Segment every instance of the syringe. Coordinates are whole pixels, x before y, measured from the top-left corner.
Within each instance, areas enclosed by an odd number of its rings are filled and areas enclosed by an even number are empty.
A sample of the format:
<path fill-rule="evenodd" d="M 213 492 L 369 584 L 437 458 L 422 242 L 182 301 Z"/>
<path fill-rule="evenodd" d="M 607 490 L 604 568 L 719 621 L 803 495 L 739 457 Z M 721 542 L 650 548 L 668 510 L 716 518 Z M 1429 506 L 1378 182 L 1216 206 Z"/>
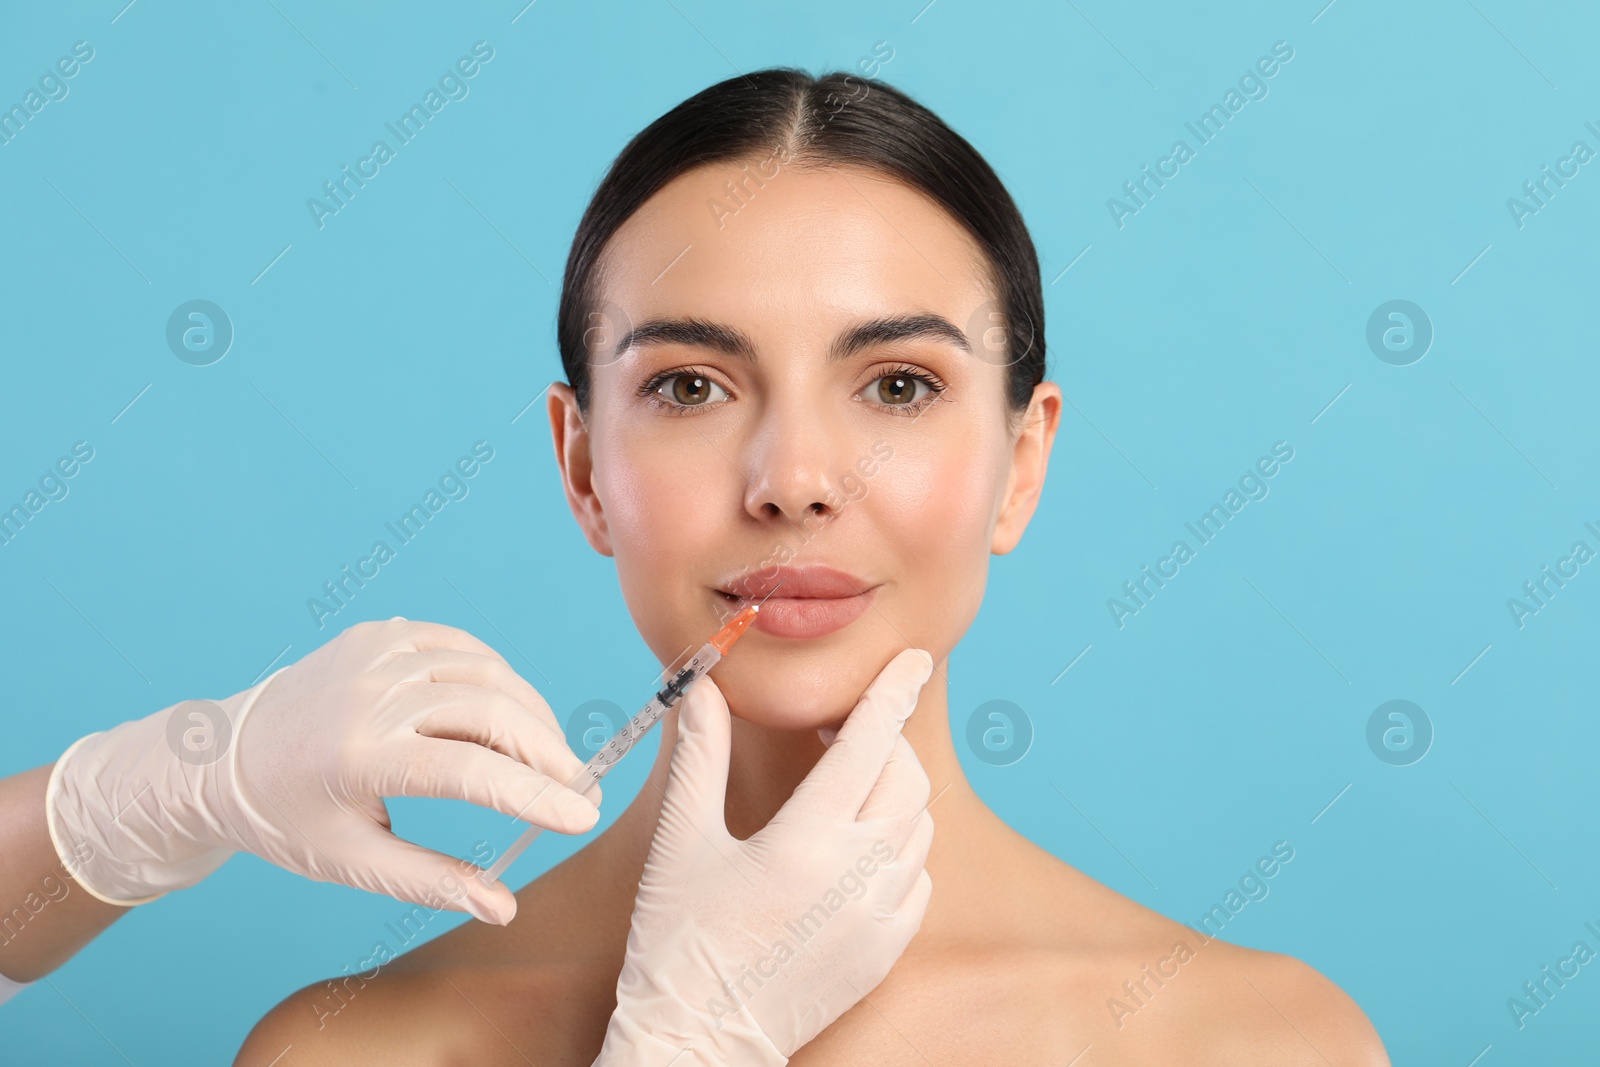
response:
<path fill-rule="evenodd" d="M 760 607 L 759 603 L 746 606 L 715 634 L 698 651 L 637 714 L 631 718 L 567 785 L 580 794 L 604 777 L 609 771 L 665 713 L 693 683 L 705 675 L 723 656 L 754 619 Z M 487 883 L 498 879 L 511 864 L 544 829 L 531 824 L 524 832 L 480 878 Z"/>

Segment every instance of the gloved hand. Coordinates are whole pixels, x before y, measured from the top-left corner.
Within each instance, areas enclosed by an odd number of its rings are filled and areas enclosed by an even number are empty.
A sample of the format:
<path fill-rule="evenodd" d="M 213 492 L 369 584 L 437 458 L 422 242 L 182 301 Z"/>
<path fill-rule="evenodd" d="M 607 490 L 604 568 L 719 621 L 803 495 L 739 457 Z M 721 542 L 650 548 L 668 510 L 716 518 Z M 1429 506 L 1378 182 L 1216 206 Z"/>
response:
<path fill-rule="evenodd" d="M 57 854 L 87 892 L 112 904 L 134 905 L 195 884 L 240 850 L 315 880 L 337 882 L 434 908 L 445 907 L 503 925 L 516 913 L 515 899 L 505 886 L 460 873 L 462 862 L 393 836 L 383 796 L 445 796 L 464 799 L 564 833 L 584 832 L 598 821 L 598 785 L 581 796 L 564 786 L 582 767 L 544 699 L 494 650 L 465 632 L 444 625 L 396 619 L 356 624 L 300 660 L 222 702 L 191 701 L 80 739 L 56 762 L 47 787 L 47 821 Z"/>
<path fill-rule="evenodd" d="M 900 731 L 933 667 L 928 653 L 908 648 L 892 659 L 869 687 L 821 759 L 767 826 L 744 842 L 731 837 L 723 820 L 731 733 L 728 705 L 709 676 L 696 683 L 679 704 L 678 732 L 659 820 L 638 890 L 614 1011 L 596 1067 L 785 1064 L 793 1053 L 879 984 L 919 928 L 933 887 L 924 867 L 933 832 L 927 775 Z"/>

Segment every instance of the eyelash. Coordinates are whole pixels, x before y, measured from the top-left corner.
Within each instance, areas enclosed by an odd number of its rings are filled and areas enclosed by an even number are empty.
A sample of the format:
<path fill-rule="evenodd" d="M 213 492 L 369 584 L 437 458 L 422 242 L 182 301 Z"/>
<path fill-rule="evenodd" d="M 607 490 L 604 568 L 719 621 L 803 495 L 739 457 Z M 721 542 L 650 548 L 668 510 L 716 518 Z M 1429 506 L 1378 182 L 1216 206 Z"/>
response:
<path fill-rule="evenodd" d="M 912 403 L 900 405 L 874 404 L 895 416 L 919 414 L 941 398 L 947 387 L 943 380 L 931 372 L 903 364 L 895 364 L 866 383 L 871 385 L 887 377 L 907 377 L 924 383 L 929 389 L 929 394 Z M 658 410 L 670 415 L 684 415 L 715 404 L 681 405 L 659 395 L 661 387 L 678 377 L 697 376 L 711 380 L 711 376 L 693 367 L 674 369 L 658 374 L 641 385 L 637 393 Z"/>

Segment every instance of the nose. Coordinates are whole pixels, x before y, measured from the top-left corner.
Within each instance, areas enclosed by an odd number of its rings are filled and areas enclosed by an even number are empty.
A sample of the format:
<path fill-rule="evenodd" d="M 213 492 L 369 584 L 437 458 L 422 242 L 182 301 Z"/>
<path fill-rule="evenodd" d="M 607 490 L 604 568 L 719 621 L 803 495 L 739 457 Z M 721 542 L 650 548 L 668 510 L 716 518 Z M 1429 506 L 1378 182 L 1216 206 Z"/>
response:
<path fill-rule="evenodd" d="M 765 522 L 784 522 L 814 529 L 835 519 L 845 500 L 838 482 L 848 468 L 840 465 L 842 452 L 848 449 L 844 429 L 827 420 L 814 406 L 804 410 L 769 410 L 756 430 L 755 438 L 746 449 L 748 486 L 745 499 L 746 512 Z"/>

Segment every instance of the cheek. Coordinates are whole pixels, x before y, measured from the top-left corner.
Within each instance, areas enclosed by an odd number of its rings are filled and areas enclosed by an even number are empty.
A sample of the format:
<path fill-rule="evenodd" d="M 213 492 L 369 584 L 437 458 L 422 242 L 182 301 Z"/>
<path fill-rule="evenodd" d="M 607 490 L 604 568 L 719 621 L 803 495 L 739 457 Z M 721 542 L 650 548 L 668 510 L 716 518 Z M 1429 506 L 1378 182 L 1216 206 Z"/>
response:
<path fill-rule="evenodd" d="M 910 563 L 936 561 L 945 566 L 963 564 L 969 570 L 973 559 L 988 557 L 997 511 L 996 502 L 1005 485 L 1005 472 L 990 443 L 970 438 L 960 442 L 935 442 L 897 456 L 884 466 L 876 482 L 878 520 L 895 541 L 909 547 L 903 557 Z"/>
<path fill-rule="evenodd" d="M 952 647 L 975 616 L 982 601 L 999 496 L 1005 488 L 1005 467 L 997 461 L 994 444 L 969 438 L 961 444 L 937 443 L 891 460 L 876 479 L 875 523 L 887 544 L 894 545 L 904 599 L 912 620 L 938 620 L 941 642 Z"/>
<path fill-rule="evenodd" d="M 625 445 L 597 455 L 594 476 L 596 492 L 603 508 L 619 569 L 625 570 L 636 565 L 661 565 L 671 562 L 677 552 L 676 535 L 681 528 L 678 523 L 666 520 L 673 512 L 673 501 L 677 488 L 669 473 L 675 465 L 664 452 L 630 448 Z M 682 509 L 692 516 L 697 509 L 686 503 Z"/>
<path fill-rule="evenodd" d="M 673 658 L 685 640 L 700 639 L 717 620 L 700 591 L 707 573 L 707 547 L 726 542 L 730 501 L 738 502 L 737 488 L 726 481 L 734 473 L 726 463 L 707 464 L 699 454 L 687 454 L 659 440 L 640 442 L 613 438 L 595 443 L 594 485 L 604 510 L 620 587 L 637 629 L 658 657 Z"/>

